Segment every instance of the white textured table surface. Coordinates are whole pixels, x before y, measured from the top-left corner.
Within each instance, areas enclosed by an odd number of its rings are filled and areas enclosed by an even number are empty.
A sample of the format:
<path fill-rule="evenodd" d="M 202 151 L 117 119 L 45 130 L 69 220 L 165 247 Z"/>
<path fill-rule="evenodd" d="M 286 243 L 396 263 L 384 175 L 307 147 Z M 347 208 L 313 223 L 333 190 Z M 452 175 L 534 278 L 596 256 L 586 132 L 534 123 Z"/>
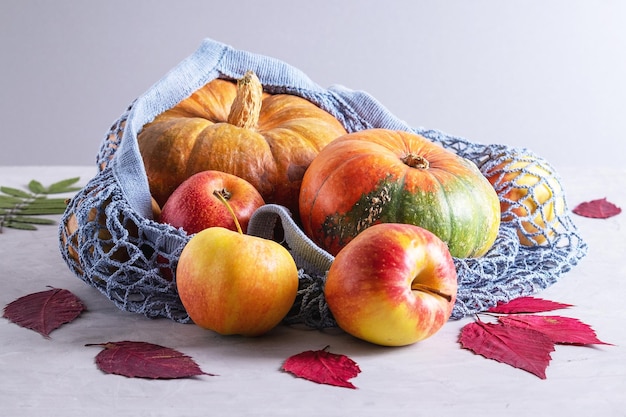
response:
<path fill-rule="evenodd" d="M 473 318 L 449 322 L 439 333 L 420 343 L 405 348 L 382 348 L 359 341 L 339 332 L 322 332 L 281 327 L 260 338 L 221 337 L 192 325 L 176 324 L 165 319 L 153 320 L 118 310 L 109 300 L 74 276 L 62 261 L 58 247 L 56 226 L 43 226 L 34 232 L 6 229 L 0 235 L 0 303 L 2 307 L 20 296 L 54 287 L 69 289 L 83 300 L 89 310 L 75 321 L 52 332 L 50 340 L 4 319 L 0 320 L 0 416 L 206 416 L 210 415 L 317 416 L 357 415 L 362 416 L 496 416 L 626 416 L 626 309 L 623 304 L 626 293 L 626 214 L 604 220 L 573 217 L 590 249 L 587 256 L 557 283 L 537 296 L 576 306 L 554 313 L 577 318 L 593 327 L 601 339 L 616 346 L 557 346 L 544 381 L 524 371 L 486 359 L 461 348 L 457 340 L 461 328 Z M 204 371 L 220 375 L 178 380 L 144 380 L 104 374 L 94 365 L 94 357 L 101 349 L 84 344 L 125 340 L 136 340 L 169 346 L 191 356 Z M 358 363 L 363 373 L 353 380 L 357 390 L 315 384 L 280 371 L 284 358 L 303 351 L 321 349 L 329 344 L 332 352 L 348 355 Z M 570 207 L 580 202 L 603 197 L 626 209 L 626 169 L 560 169 Z M 45 183 L 80 175 L 82 185 L 95 174 L 95 167 L 0 167 L 0 185 L 22 187 L 33 178 Z"/>

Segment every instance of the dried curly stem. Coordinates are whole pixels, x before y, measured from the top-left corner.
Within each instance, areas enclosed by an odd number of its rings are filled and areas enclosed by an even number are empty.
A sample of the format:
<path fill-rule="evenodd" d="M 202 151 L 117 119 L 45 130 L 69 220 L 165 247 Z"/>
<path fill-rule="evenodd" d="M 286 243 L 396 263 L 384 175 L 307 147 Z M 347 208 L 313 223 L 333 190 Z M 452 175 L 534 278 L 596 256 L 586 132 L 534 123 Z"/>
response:
<path fill-rule="evenodd" d="M 247 71 L 243 77 L 237 83 L 237 94 L 230 111 L 228 118 L 228 123 L 242 128 L 251 129 L 257 125 L 261 108 L 263 89 L 260 81 L 253 71 Z"/>

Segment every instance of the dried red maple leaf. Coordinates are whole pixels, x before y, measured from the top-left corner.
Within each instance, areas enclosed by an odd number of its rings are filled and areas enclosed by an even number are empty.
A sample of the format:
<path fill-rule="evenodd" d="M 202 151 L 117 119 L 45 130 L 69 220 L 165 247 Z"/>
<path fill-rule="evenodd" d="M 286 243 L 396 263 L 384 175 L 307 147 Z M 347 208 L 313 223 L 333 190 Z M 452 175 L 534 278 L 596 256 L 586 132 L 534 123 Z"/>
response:
<path fill-rule="evenodd" d="M 548 336 L 554 343 L 563 344 L 585 345 L 590 344 L 609 344 L 598 339 L 594 330 L 588 325 L 575 318 L 556 316 L 530 315 L 512 316 L 500 317 L 499 321 L 504 325 L 524 327 L 539 331 Z"/>
<path fill-rule="evenodd" d="M 35 331 L 46 337 L 54 330 L 64 324 L 72 321 L 80 315 L 85 309 L 85 307 L 81 300 L 68 290 L 62 289 L 55 288 L 48 290 L 34 293 L 21 297 L 10 303 L 5 307 L 3 316 L 18 325 Z"/>
<path fill-rule="evenodd" d="M 602 219 L 611 217 L 621 213 L 621 208 L 610 202 L 605 198 L 598 199 L 581 203 L 572 210 L 575 214 L 586 217 L 593 218 L 600 218 Z"/>
<path fill-rule="evenodd" d="M 89 346 L 100 346 L 104 348 L 96 357 L 96 363 L 99 369 L 106 373 L 120 375 L 133 378 L 166 379 L 182 378 L 200 375 L 215 375 L 203 372 L 193 359 L 176 350 L 158 345 L 145 342 L 126 341 L 85 345 Z"/>
<path fill-rule="evenodd" d="M 543 379 L 547 378 L 545 371 L 551 359 L 550 353 L 554 350 L 554 344 L 550 338 L 542 333 L 533 329 L 516 326 L 506 326 L 500 323 L 486 323 L 479 320 L 463 326 L 459 341 L 463 347 L 483 356 L 527 371 Z"/>
<path fill-rule="evenodd" d="M 520 297 L 505 303 L 500 303 L 486 311 L 493 313 L 511 314 L 522 313 L 532 313 L 543 312 L 570 307 L 573 305 L 569 304 L 561 303 L 534 297 Z"/>
<path fill-rule="evenodd" d="M 348 357 L 344 355 L 328 353 L 328 346 L 323 349 L 314 351 L 310 350 L 289 357 L 284 363 L 282 368 L 298 377 L 306 379 L 317 383 L 349 388 L 357 389 L 349 380 L 357 376 L 361 371 L 357 363 Z"/>

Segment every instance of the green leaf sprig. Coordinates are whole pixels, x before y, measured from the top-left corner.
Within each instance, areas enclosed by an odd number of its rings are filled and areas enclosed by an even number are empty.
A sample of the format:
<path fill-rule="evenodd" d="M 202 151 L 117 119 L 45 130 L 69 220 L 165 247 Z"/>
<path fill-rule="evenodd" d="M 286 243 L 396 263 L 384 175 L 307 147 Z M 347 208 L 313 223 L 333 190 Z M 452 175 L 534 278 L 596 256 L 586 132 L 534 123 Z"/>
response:
<path fill-rule="evenodd" d="M 28 191 L 10 187 L 0 186 L 0 234 L 4 227 L 25 230 L 37 230 L 36 225 L 51 225 L 56 223 L 54 220 L 35 216 L 63 214 L 67 206 L 67 198 L 49 198 L 48 195 L 76 192 L 81 188 L 74 186 L 81 178 L 75 177 L 56 182 L 46 187 L 40 182 L 32 179 L 28 184 Z"/>

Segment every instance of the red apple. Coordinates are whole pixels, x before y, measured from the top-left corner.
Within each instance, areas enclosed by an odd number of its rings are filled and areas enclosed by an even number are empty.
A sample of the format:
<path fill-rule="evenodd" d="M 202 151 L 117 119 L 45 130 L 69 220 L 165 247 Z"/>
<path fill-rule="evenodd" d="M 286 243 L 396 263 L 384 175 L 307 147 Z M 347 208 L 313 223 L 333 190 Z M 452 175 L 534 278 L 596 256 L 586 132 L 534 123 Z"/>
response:
<path fill-rule="evenodd" d="M 233 217 L 228 208 L 214 193 L 220 193 L 228 202 L 235 214 L 245 234 L 248 222 L 255 210 L 265 204 L 262 197 L 255 187 L 245 180 L 232 174 L 213 170 L 209 170 L 194 174 L 178 186 L 166 201 L 161 211 L 160 221 L 184 230 L 189 234 L 196 233 L 209 227 L 223 227 L 235 231 L 236 227 Z"/>
<path fill-rule="evenodd" d="M 338 253 L 328 272 L 324 292 L 327 303 L 340 328 L 358 338 L 383 346 L 399 346 L 411 344 L 429 337 L 439 330 L 449 319 L 456 299 L 457 287 L 457 275 L 454 263 L 446 244 L 432 233 L 420 227 L 408 224 L 385 223 L 372 226 L 359 234 Z"/>
<path fill-rule="evenodd" d="M 292 307 L 296 297 L 298 288 L 298 269 L 293 259 L 287 250 L 276 242 L 258 237 L 243 234 L 219 227 L 212 227 L 193 235 L 184 248 L 179 259 L 176 271 L 176 282 L 179 295 L 183 305 L 193 322 L 201 327 L 226 335 L 237 334 L 247 336 L 260 336 L 280 323 Z"/>

